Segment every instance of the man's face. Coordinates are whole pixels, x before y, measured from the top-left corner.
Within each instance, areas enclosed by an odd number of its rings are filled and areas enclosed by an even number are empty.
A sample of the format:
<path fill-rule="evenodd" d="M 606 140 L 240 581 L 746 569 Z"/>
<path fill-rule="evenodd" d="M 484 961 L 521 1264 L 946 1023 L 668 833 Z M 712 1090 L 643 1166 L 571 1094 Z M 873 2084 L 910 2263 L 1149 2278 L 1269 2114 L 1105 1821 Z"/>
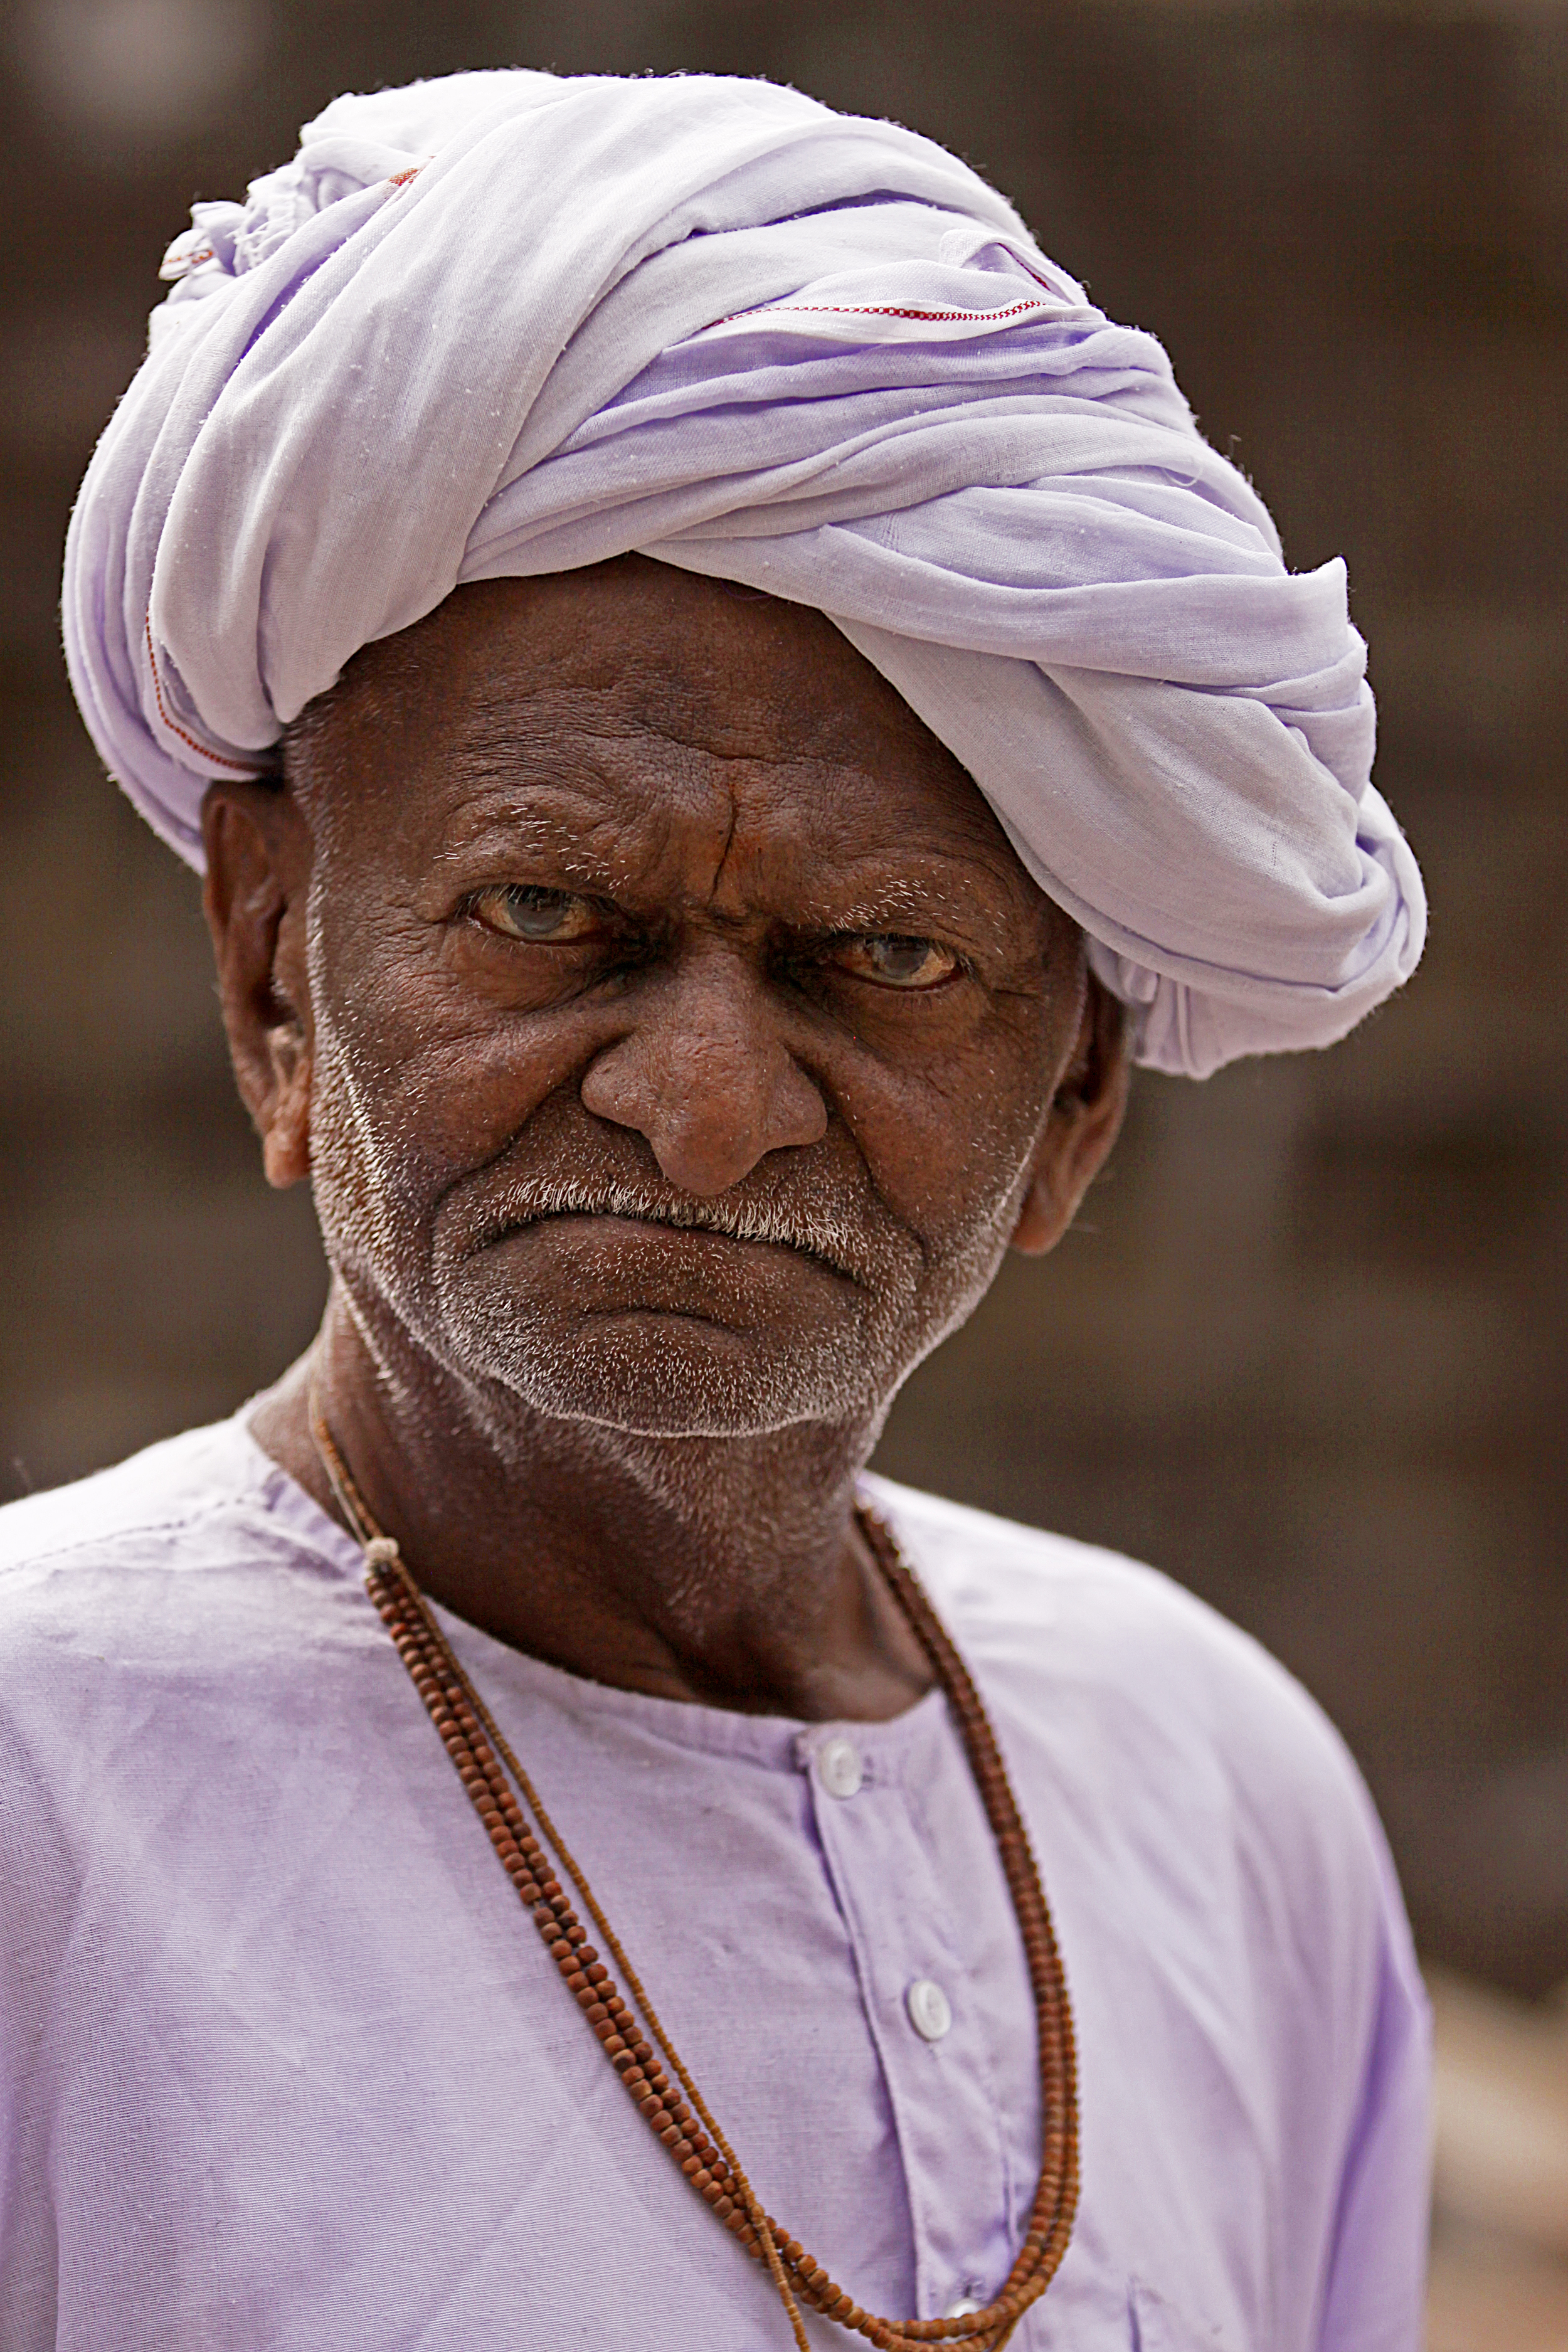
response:
<path fill-rule="evenodd" d="M 365 650 L 290 739 L 290 793 L 312 835 L 301 972 L 279 983 L 303 1025 L 311 1176 L 329 1257 L 372 1336 L 391 1318 L 425 1355 L 490 1402 L 649 1434 L 754 1434 L 803 1421 L 876 1422 L 910 1369 L 973 1307 L 990 1280 L 1050 1138 L 1053 1097 L 1079 1044 L 1087 992 L 1080 934 L 1031 882 L 972 781 L 823 616 L 635 558 L 592 572 L 461 589 L 418 627 Z"/>

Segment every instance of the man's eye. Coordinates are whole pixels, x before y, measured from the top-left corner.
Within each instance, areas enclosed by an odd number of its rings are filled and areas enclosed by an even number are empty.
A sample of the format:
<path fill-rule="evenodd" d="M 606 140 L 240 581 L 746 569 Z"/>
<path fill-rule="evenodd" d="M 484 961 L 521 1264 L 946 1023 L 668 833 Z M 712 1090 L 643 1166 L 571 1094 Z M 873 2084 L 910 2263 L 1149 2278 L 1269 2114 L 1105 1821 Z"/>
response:
<path fill-rule="evenodd" d="M 483 890 L 470 903 L 470 910 L 479 921 L 512 939 L 553 943 L 573 941 L 589 935 L 599 926 L 600 915 L 591 901 L 580 896 L 532 886 L 508 886 Z"/>
<path fill-rule="evenodd" d="M 929 939 L 896 934 L 877 934 L 845 940 L 835 950 L 834 961 L 856 976 L 885 986 L 906 990 L 931 989 L 951 978 L 959 970 L 959 959 L 952 950 Z"/>

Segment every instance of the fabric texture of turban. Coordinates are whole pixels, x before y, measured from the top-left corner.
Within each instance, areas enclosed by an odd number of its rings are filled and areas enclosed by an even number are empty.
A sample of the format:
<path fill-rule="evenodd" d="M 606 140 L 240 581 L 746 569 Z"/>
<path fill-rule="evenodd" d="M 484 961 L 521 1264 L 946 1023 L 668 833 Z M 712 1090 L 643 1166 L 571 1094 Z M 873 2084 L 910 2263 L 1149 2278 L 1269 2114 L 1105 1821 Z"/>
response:
<path fill-rule="evenodd" d="M 822 609 L 966 766 L 1039 885 L 1084 927 L 1099 976 L 1133 1009 L 1140 1060 L 1199 1076 L 1244 1053 L 1331 1042 L 1408 976 L 1421 950 L 1426 913 L 1417 866 L 1370 777 L 1374 714 L 1341 562 L 1291 576 L 1268 511 L 1244 478 L 1204 443 L 1155 340 L 1110 322 L 1035 245 L 1006 201 L 931 142 L 756 80 L 570 79 L 520 70 L 474 73 L 331 104 L 304 132 L 296 162 L 253 184 L 245 203 L 200 204 L 163 267 L 174 288 L 153 317 L 150 352 L 91 460 L 68 540 L 63 625 L 75 693 L 106 764 L 163 837 L 200 865 L 199 805 L 209 780 L 262 772 L 285 727 L 362 646 L 415 623 L 462 582 L 572 569 L 632 550 Z"/>

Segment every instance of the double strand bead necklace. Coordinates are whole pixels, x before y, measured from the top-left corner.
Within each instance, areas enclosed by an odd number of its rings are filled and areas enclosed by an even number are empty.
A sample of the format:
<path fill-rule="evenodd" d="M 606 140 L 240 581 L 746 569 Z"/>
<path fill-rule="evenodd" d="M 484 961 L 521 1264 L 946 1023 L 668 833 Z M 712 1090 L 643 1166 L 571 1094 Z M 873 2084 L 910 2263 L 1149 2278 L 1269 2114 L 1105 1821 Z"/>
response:
<path fill-rule="evenodd" d="M 341 1510 L 363 1549 L 367 1590 L 523 1907 L 636 2107 L 719 2221 L 769 2273 L 791 2324 L 797 2352 L 812 2352 L 801 2315 L 805 2305 L 862 2336 L 879 2352 L 902 2352 L 940 2341 L 1003 2352 L 1025 2312 L 1047 2289 L 1068 2247 L 1078 2197 L 1079 2158 L 1073 2029 L 1062 1967 L 1034 1858 L 990 1722 L 965 1665 L 885 1523 L 862 1502 L 856 1515 L 873 1558 L 945 1691 L 996 1843 L 1024 1943 L 1036 2011 L 1045 2147 L 1026 2233 L 1002 2291 L 983 2308 L 933 2319 L 889 2320 L 864 2309 L 766 2211 L 677 2051 L 582 1871 L 452 1648 L 393 1539 L 377 1525 L 311 1396 L 311 1433 Z M 569 1881 L 614 1967 L 600 1958 L 561 1879 Z"/>

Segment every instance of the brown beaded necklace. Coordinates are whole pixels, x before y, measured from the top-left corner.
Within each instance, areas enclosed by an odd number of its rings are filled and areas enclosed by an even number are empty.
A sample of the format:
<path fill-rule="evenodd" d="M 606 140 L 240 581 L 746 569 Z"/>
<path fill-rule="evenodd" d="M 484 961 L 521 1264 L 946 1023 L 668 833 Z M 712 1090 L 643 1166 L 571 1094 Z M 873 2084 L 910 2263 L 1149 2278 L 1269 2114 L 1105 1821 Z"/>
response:
<path fill-rule="evenodd" d="M 933 2342 L 958 2341 L 983 2352 L 1003 2352 L 1025 2311 L 1046 2291 L 1068 2247 L 1079 2191 L 1079 2157 L 1073 2029 L 1063 1970 L 1038 1874 L 994 1733 L 969 1672 L 882 1519 L 862 1502 L 857 1518 L 878 1566 L 942 1683 L 959 1729 L 997 1845 L 1024 1941 L 1035 2001 L 1044 2129 L 1043 2162 L 1026 2235 L 1001 2294 L 977 2311 L 927 2320 L 891 2321 L 866 2311 L 767 2214 L 688 2072 L 584 1876 L 446 1637 L 392 1538 L 374 1521 L 311 1395 L 310 1410 L 313 1438 L 338 1503 L 364 1555 L 366 1588 L 489 1835 L 498 1859 L 633 2103 L 719 2220 L 770 2273 L 791 2323 L 797 2352 L 811 2352 L 800 2312 L 803 2304 L 863 2336 L 880 2352 L 907 2352 Z M 572 1883 L 618 1974 L 619 1984 L 592 1946 L 555 1869 Z"/>

